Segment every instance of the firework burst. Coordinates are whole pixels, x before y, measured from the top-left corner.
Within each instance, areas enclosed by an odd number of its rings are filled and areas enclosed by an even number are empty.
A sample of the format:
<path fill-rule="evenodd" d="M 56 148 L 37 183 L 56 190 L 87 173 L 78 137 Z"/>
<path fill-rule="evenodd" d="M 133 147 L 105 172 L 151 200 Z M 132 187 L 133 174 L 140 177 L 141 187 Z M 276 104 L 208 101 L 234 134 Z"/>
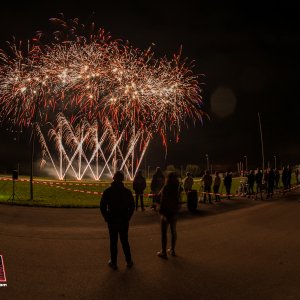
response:
<path fill-rule="evenodd" d="M 172 59 L 162 58 L 156 59 L 151 48 L 143 51 L 119 40 L 114 40 L 102 29 L 95 31 L 93 23 L 90 27 L 82 26 L 77 19 L 66 21 L 62 18 L 50 20 L 60 28 L 50 38 L 41 32 L 37 33 L 34 39 L 25 47 L 12 42 L 10 55 L 1 51 L 0 78 L 0 113 L 2 121 L 8 121 L 17 126 L 31 126 L 34 122 L 42 125 L 48 122 L 54 122 L 56 114 L 63 113 L 69 120 L 70 124 L 81 124 L 83 119 L 90 124 L 98 124 L 98 129 L 103 133 L 107 131 L 111 132 L 107 149 L 114 149 L 114 144 L 122 135 L 123 143 L 128 143 L 128 150 L 138 144 L 143 155 L 150 139 L 156 133 L 160 134 L 166 147 L 166 134 L 171 133 L 178 139 L 181 126 L 190 121 L 201 120 L 204 114 L 200 107 L 202 102 L 198 76 L 193 73 L 190 65 L 178 55 L 174 55 Z M 71 141 L 68 145 L 78 146 L 78 139 L 74 128 L 66 134 L 60 134 Z M 134 162 L 134 151 L 127 151 Z M 51 134 L 60 139 L 59 131 Z M 125 154 L 122 160 L 129 161 Z M 91 132 L 94 125 L 88 125 Z M 139 165 L 138 161 L 132 164 Z"/>

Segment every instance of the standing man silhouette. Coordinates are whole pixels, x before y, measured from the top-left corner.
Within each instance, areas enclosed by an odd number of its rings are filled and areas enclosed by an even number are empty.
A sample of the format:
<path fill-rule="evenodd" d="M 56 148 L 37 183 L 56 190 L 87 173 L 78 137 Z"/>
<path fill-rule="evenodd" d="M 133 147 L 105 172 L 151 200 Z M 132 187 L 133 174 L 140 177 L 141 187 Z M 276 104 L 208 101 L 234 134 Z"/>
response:
<path fill-rule="evenodd" d="M 121 171 L 117 171 L 113 177 L 113 181 L 110 187 L 105 190 L 101 199 L 100 205 L 100 209 L 103 216 L 108 225 L 110 240 L 110 250 L 111 258 L 108 263 L 111 268 L 115 270 L 117 269 L 117 255 L 118 251 L 117 247 L 118 239 L 118 235 L 120 239 L 127 264 L 127 268 L 131 268 L 133 265 L 128 237 L 129 222 L 133 214 L 135 206 L 134 199 L 131 191 L 125 187 L 123 183 L 124 175 Z"/>
<path fill-rule="evenodd" d="M 224 185 L 226 190 L 227 198 L 228 199 L 230 199 L 231 188 L 232 182 L 232 176 L 231 172 L 226 172 L 226 174 L 223 180 Z"/>
<path fill-rule="evenodd" d="M 210 174 L 209 170 L 206 170 L 205 174 L 202 178 L 201 180 L 203 181 L 204 187 L 204 194 L 203 203 L 206 203 L 206 195 L 208 195 L 209 203 L 212 204 L 211 197 L 211 190 L 212 180 L 212 176 Z"/>
<path fill-rule="evenodd" d="M 138 171 L 134 179 L 133 184 L 133 188 L 135 192 L 136 196 L 136 212 L 138 209 L 138 201 L 140 197 L 141 206 L 141 210 L 143 211 L 145 210 L 144 208 L 143 197 L 144 191 L 146 187 L 146 181 L 144 177 L 143 176 L 141 171 Z"/>

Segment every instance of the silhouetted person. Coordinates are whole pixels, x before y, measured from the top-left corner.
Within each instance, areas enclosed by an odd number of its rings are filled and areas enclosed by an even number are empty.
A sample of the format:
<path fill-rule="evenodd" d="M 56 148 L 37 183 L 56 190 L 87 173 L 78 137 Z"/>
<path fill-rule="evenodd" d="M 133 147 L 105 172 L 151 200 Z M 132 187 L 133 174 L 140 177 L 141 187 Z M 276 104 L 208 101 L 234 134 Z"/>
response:
<path fill-rule="evenodd" d="M 248 177 L 248 182 L 247 180 L 248 186 L 248 193 L 249 197 L 254 194 L 254 187 L 255 179 L 255 175 L 253 170 L 250 170 L 250 171 L 247 177 Z"/>
<path fill-rule="evenodd" d="M 187 171 L 186 176 L 184 179 L 183 186 L 185 192 L 187 193 L 191 191 L 193 186 L 194 181 L 191 173 Z"/>
<path fill-rule="evenodd" d="M 225 190 L 226 188 L 227 199 L 230 199 L 231 188 L 232 182 L 232 174 L 230 172 L 226 172 L 223 182 L 224 182 Z"/>
<path fill-rule="evenodd" d="M 262 171 L 258 169 L 256 175 L 255 174 L 256 190 L 256 195 L 255 199 L 257 199 L 257 194 L 260 193 L 260 196 L 261 200 L 263 199 L 262 194 L 262 189 L 263 175 Z"/>
<path fill-rule="evenodd" d="M 287 167 L 283 167 L 282 174 L 282 178 L 281 176 L 283 186 L 285 191 L 286 190 L 288 189 L 288 179 L 287 181 L 288 176 L 288 172 Z"/>
<path fill-rule="evenodd" d="M 136 210 L 138 210 L 138 201 L 140 197 L 141 207 L 142 211 L 146 210 L 144 208 L 143 197 L 144 191 L 146 187 L 146 180 L 143 176 L 141 171 L 138 171 L 134 179 L 133 184 L 133 188 L 135 192 L 136 196 Z"/>
<path fill-rule="evenodd" d="M 209 171 L 207 169 L 205 173 L 205 174 L 202 178 L 204 189 L 204 194 L 203 203 L 206 203 L 206 198 L 208 194 L 209 203 L 211 204 L 212 203 L 211 198 L 211 192 L 212 180 L 212 176 L 211 176 Z"/>
<path fill-rule="evenodd" d="M 158 168 L 157 166 L 156 171 L 153 175 L 151 183 L 151 193 L 153 194 L 152 198 L 153 200 L 152 207 L 155 211 L 156 210 L 156 206 L 159 202 L 160 204 L 160 196 L 159 194 L 165 183 L 165 178 L 159 166 Z"/>
<path fill-rule="evenodd" d="M 276 169 L 275 172 L 275 189 L 278 189 L 279 185 L 280 177 L 280 173 L 278 169 Z"/>
<path fill-rule="evenodd" d="M 182 193 L 184 190 L 183 186 L 183 182 L 181 178 L 182 177 L 178 177 L 179 183 L 179 201 L 181 204 L 182 200 Z"/>
<path fill-rule="evenodd" d="M 298 186 L 299 182 L 299 171 L 298 167 L 295 171 L 296 183 Z"/>
<path fill-rule="evenodd" d="M 287 168 L 287 189 L 291 189 L 291 181 L 292 173 L 292 169 L 289 165 Z"/>
<path fill-rule="evenodd" d="M 213 191 L 215 196 L 215 200 L 216 202 L 220 202 L 221 201 L 220 198 L 219 190 L 221 183 L 221 179 L 219 175 L 219 172 L 216 172 L 215 175 L 213 186 Z"/>
<path fill-rule="evenodd" d="M 269 169 L 265 169 L 263 176 L 263 183 L 265 183 L 266 187 L 266 193 L 267 191 L 268 178 L 269 174 Z"/>
<path fill-rule="evenodd" d="M 291 176 L 292 172 L 290 166 L 288 166 L 283 168 L 282 176 L 282 180 L 284 188 L 285 191 L 289 190 L 291 187 Z"/>
<path fill-rule="evenodd" d="M 267 198 L 271 197 L 272 199 L 273 195 L 274 188 L 275 182 L 275 173 L 273 169 L 271 169 L 273 168 L 269 169 L 268 175 L 267 190 L 268 188 Z"/>
<path fill-rule="evenodd" d="M 106 189 L 103 193 L 102 198 L 100 204 L 100 209 L 103 216 L 108 225 L 110 240 L 110 250 L 111 258 L 108 263 L 111 268 L 117 269 L 117 255 L 118 251 L 117 247 L 118 239 L 118 235 L 120 239 L 127 264 L 128 269 L 133 265 L 130 248 L 128 240 L 128 236 L 129 222 L 131 218 L 134 211 L 134 199 L 131 191 L 125 187 L 123 183 L 124 177 L 123 173 L 121 171 L 117 171 L 114 175 L 113 180 L 110 187 Z"/>
<path fill-rule="evenodd" d="M 172 172 L 168 175 L 166 184 L 163 188 L 161 192 L 161 202 L 159 212 L 161 216 L 161 237 L 162 249 L 157 254 L 159 257 L 167 259 L 167 251 L 166 252 L 167 244 L 167 233 L 169 225 L 171 230 L 171 247 L 168 251 L 172 256 L 175 256 L 175 249 L 177 237 L 176 227 L 178 210 L 179 208 L 179 183 L 178 178 L 175 172 Z"/>

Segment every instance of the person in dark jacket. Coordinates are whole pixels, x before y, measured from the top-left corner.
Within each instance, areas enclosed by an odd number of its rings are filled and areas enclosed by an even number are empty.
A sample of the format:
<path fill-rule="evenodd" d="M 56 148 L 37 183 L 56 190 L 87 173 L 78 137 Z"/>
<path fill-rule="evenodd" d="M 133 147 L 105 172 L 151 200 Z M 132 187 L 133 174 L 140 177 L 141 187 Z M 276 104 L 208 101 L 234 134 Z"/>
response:
<path fill-rule="evenodd" d="M 194 182 L 192 175 L 189 171 L 188 173 L 187 171 L 186 176 L 184 179 L 183 186 L 184 190 L 186 193 L 187 194 L 191 191 L 193 186 Z"/>
<path fill-rule="evenodd" d="M 226 190 L 227 198 L 228 199 L 230 199 L 230 194 L 232 182 L 232 174 L 230 172 L 226 172 L 223 182 Z"/>
<path fill-rule="evenodd" d="M 141 207 L 142 211 L 146 210 L 144 208 L 143 197 L 144 191 L 146 187 L 146 181 L 144 177 L 143 176 L 141 171 L 138 171 L 137 174 L 134 179 L 133 184 L 133 188 L 135 192 L 136 198 L 136 210 L 138 210 L 138 201 L 140 197 Z"/>
<path fill-rule="evenodd" d="M 249 197 L 254 194 L 254 187 L 255 179 L 255 175 L 253 170 L 250 170 L 250 171 L 247 177 L 249 179 L 247 180 L 248 186 L 248 193 Z"/>
<path fill-rule="evenodd" d="M 133 265 L 128 237 L 129 222 L 133 214 L 135 206 L 133 196 L 131 191 L 125 187 L 123 183 L 124 177 L 123 173 L 121 171 L 117 171 L 114 175 L 113 180 L 110 187 L 106 189 L 103 193 L 100 204 L 100 209 L 103 216 L 108 225 L 110 240 L 110 250 L 111 258 L 107 264 L 113 269 L 117 269 L 117 255 L 118 251 L 117 247 L 118 239 L 118 235 L 120 239 L 127 264 L 128 269 Z"/>
<path fill-rule="evenodd" d="M 280 177 L 280 173 L 278 169 L 276 169 L 275 172 L 275 189 L 278 189 L 279 185 Z"/>
<path fill-rule="evenodd" d="M 295 171 L 296 183 L 298 186 L 299 182 L 299 171 L 298 167 Z"/>
<path fill-rule="evenodd" d="M 213 187 L 213 191 L 215 196 L 215 200 L 216 202 L 220 202 L 221 200 L 219 190 L 221 183 L 221 178 L 218 171 L 217 173 L 216 171 L 215 175 Z"/>
<path fill-rule="evenodd" d="M 167 231 L 170 224 L 171 231 L 171 247 L 168 251 L 172 256 L 176 256 L 175 251 L 176 242 L 177 238 L 176 226 L 177 220 L 177 215 L 179 208 L 179 181 L 176 172 L 171 172 L 168 176 L 166 184 L 163 188 L 161 194 L 161 203 L 160 207 L 159 212 L 161 216 L 161 237 L 162 249 L 156 254 L 162 258 L 167 259 L 167 250 L 166 252 L 167 244 Z"/>
<path fill-rule="evenodd" d="M 201 181 L 203 182 L 204 190 L 203 203 L 206 203 L 206 197 L 208 194 L 208 199 L 210 204 L 212 204 L 211 197 L 211 187 L 213 180 L 211 175 L 210 174 L 209 170 L 206 170 L 205 174 L 202 178 Z"/>
<path fill-rule="evenodd" d="M 151 188 L 151 193 L 154 195 L 152 196 L 153 202 L 151 208 L 155 210 L 156 210 L 156 206 L 160 203 L 160 193 L 165 183 L 165 178 L 159 166 L 158 168 L 157 166 L 156 171 L 153 175 L 150 188 Z"/>
<path fill-rule="evenodd" d="M 292 169 L 290 165 L 288 165 L 287 168 L 287 180 L 286 178 L 287 183 L 287 187 L 290 191 L 291 187 L 291 181 L 292 173 Z"/>
<path fill-rule="evenodd" d="M 266 196 L 267 200 L 270 196 L 271 199 L 273 196 L 275 181 L 275 173 L 273 169 L 271 167 L 268 172 L 268 176 L 267 179 L 268 177 L 267 188 L 267 198 Z"/>
<path fill-rule="evenodd" d="M 257 194 L 260 193 L 260 197 L 262 201 L 263 199 L 262 193 L 263 185 L 263 174 L 261 170 L 259 169 L 258 168 L 256 175 L 255 174 L 256 190 L 256 194 L 255 198 L 257 201 Z"/>
<path fill-rule="evenodd" d="M 286 167 L 284 167 L 282 171 L 282 181 L 284 189 L 285 192 L 288 188 L 288 168 Z"/>

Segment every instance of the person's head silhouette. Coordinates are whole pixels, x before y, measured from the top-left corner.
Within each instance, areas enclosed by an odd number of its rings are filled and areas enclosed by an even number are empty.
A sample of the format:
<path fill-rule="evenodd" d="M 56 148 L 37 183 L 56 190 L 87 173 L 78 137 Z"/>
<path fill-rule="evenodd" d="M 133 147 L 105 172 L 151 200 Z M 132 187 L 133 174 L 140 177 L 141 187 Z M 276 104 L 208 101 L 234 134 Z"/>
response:
<path fill-rule="evenodd" d="M 116 172 L 113 177 L 114 182 L 122 182 L 124 179 L 124 175 L 122 171 L 116 171 Z"/>

